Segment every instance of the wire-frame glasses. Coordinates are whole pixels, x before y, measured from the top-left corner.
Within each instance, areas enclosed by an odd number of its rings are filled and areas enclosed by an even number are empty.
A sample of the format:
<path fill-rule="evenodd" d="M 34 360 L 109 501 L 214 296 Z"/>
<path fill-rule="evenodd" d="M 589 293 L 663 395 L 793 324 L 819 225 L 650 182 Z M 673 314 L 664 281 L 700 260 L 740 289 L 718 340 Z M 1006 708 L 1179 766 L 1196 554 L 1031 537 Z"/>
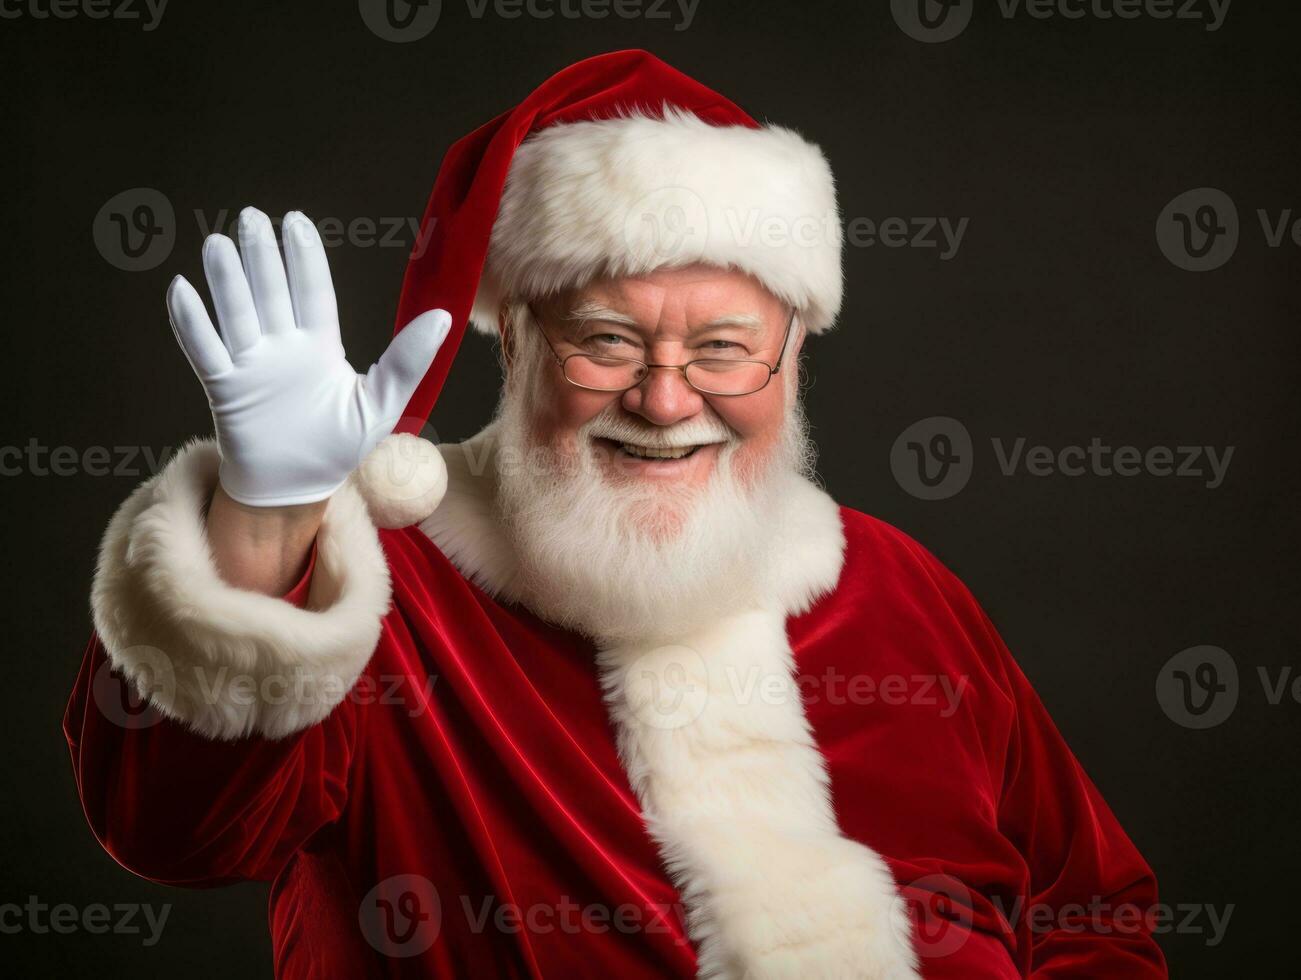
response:
<path fill-rule="evenodd" d="M 679 365 L 649 363 L 639 359 L 613 355 L 578 352 L 561 357 L 541 326 L 541 321 L 530 304 L 528 309 L 569 384 L 589 390 L 607 392 L 622 392 L 637 386 L 647 377 L 651 369 L 680 370 L 691 387 L 702 394 L 727 397 L 751 394 L 763 389 L 780 370 L 796 313 L 793 309 L 785 330 L 777 362 L 771 365 L 762 360 L 743 358 L 696 358 Z"/>

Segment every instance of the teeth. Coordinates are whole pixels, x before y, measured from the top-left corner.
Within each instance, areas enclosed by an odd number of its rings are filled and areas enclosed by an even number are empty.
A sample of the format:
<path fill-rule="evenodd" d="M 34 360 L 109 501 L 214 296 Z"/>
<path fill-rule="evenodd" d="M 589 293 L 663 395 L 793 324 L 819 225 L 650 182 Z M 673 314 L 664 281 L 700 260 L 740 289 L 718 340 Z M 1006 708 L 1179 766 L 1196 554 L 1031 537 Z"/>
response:
<path fill-rule="evenodd" d="M 637 457 L 652 459 L 676 459 L 684 457 L 694 451 L 698 447 L 692 446 L 665 448 L 660 448 L 641 446 L 622 442 L 621 447 L 624 452 Z"/>

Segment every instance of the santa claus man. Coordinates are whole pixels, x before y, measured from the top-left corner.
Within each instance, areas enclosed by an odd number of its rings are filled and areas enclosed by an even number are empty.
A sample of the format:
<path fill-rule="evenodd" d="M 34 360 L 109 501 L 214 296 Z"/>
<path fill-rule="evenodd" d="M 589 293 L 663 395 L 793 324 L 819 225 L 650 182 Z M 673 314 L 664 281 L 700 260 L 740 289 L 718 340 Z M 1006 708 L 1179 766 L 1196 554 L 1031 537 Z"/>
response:
<path fill-rule="evenodd" d="M 835 504 L 814 482 L 797 380 L 803 343 L 833 326 L 842 297 L 839 224 L 831 171 L 819 150 L 789 129 L 760 125 L 725 98 L 639 51 L 574 64 L 453 148 L 442 165 L 404 287 L 396 340 L 365 376 L 346 362 L 323 245 L 307 217 L 285 216 L 280 247 L 266 215 L 246 209 L 235 241 L 213 235 L 202 253 L 216 324 L 192 285 L 177 278 L 166 297 L 174 331 L 212 405 L 216 439 L 193 443 L 125 502 L 107 528 L 93 590 L 95 633 L 65 719 L 81 796 L 96 837 L 123 866 L 156 881 L 195 886 L 249 879 L 273 880 L 270 914 L 278 976 L 540 976 L 824 978 L 1165 976 L 1152 934 L 1153 876 L 1074 759 L 982 611 L 952 574 L 901 532 Z M 497 418 L 475 439 L 437 449 L 408 433 L 428 415 L 468 321 L 499 339 L 505 375 Z"/>

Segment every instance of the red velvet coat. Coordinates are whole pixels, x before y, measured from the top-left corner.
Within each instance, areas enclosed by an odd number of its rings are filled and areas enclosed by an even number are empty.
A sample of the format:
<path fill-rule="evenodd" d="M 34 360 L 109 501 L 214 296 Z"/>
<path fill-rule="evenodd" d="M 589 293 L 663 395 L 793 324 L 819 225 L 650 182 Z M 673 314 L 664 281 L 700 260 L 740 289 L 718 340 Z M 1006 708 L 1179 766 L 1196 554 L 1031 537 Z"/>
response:
<path fill-rule="evenodd" d="M 98 839 L 118 862 L 153 881 L 203 887 L 245 879 L 273 880 L 270 914 L 278 976 L 689 977 L 696 967 L 671 885 L 620 765 L 589 642 L 490 598 L 464 578 L 423 533 L 410 529 L 381 534 L 393 578 L 393 601 L 377 648 L 357 687 L 324 721 L 283 740 L 210 741 L 151 713 L 126 722 L 114 704 L 125 696 L 97 638 L 90 643 L 64 723 L 85 812 Z M 838 588 L 787 625 L 809 720 L 829 765 L 839 827 L 886 858 L 914 909 L 916 943 L 925 977 L 1164 977 L 1164 961 L 1141 916 L 1157 899 L 1152 874 L 1070 752 L 990 623 L 964 587 L 926 551 L 898 531 L 855 511 L 841 510 L 848 543 Z"/>

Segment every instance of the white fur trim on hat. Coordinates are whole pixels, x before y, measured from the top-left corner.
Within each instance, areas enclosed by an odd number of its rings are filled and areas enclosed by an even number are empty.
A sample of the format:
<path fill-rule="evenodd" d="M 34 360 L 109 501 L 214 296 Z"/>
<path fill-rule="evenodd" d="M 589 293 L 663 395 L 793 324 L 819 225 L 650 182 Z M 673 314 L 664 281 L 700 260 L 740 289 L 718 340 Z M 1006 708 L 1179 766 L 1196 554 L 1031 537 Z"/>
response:
<path fill-rule="evenodd" d="M 841 231 L 832 172 L 820 149 L 785 127 L 714 126 L 689 113 L 666 107 L 662 117 L 634 114 L 604 120 L 559 124 L 540 130 L 519 146 L 509 171 L 472 317 L 477 328 L 495 335 L 499 311 L 510 300 L 545 296 L 565 288 L 580 287 L 598 276 L 641 275 L 660 268 L 702 263 L 749 273 L 778 298 L 799 309 L 807 329 L 818 334 L 833 325 L 842 298 Z"/>
<path fill-rule="evenodd" d="M 317 563 L 313 574 L 312 602 L 319 610 L 299 608 L 278 598 L 233 587 L 220 579 L 206 535 L 205 510 L 218 478 L 219 455 L 215 442 L 206 439 L 184 447 L 163 471 L 137 489 L 114 514 L 103 539 L 92 594 L 93 621 L 113 665 L 160 711 L 210 737 L 229 739 L 255 734 L 278 739 L 322 721 L 351 689 L 374 651 L 391 597 L 387 561 L 357 489 L 347 483 L 331 497 L 317 539 Z"/>

